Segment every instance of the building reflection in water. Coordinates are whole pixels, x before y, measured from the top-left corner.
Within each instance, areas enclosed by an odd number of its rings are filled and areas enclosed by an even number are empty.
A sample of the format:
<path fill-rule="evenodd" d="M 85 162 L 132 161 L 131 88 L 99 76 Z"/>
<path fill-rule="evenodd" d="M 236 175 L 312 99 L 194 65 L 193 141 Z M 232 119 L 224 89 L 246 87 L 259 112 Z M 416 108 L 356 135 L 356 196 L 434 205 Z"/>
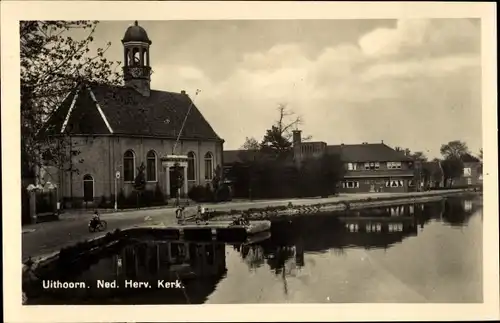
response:
<path fill-rule="evenodd" d="M 227 271 L 226 264 L 225 243 L 203 242 L 198 243 L 178 241 L 159 241 L 130 239 L 118 242 L 115 246 L 95 256 L 82 259 L 71 267 L 57 268 L 49 273 L 50 277 L 40 277 L 40 279 L 52 279 L 65 276 L 65 280 L 84 282 L 92 288 L 66 290 L 60 289 L 45 291 L 41 294 L 30 299 L 31 304 L 178 304 L 202 304 L 215 289 L 220 280 L 224 278 Z M 125 288 L 125 281 L 148 282 L 152 288 Z M 170 282 L 181 281 L 184 288 L 163 288 L 157 285 L 159 281 Z M 116 281 L 119 288 L 96 288 L 99 280 L 110 282 Z"/>
<path fill-rule="evenodd" d="M 195 243 L 176 241 L 177 242 L 139 241 L 135 243 L 124 247 L 119 254 L 113 256 L 113 262 L 117 278 L 140 280 L 155 280 L 166 275 L 170 278 L 180 278 L 184 279 L 193 278 L 199 278 L 222 277 L 226 270 L 225 255 L 225 244 L 211 242 L 203 243 Z"/>
<path fill-rule="evenodd" d="M 482 207 L 482 199 L 464 199 L 459 197 L 447 199 L 433 203 L 405 205 L 362 210 L 336 215 L 300 216 L 292 220 L 273 223 L 271 239 L 259 244 L 237 248 L 245 262 L 252 268 L 256 268 L 266 264 L 277 275 L 287 275 L 305 266 L 304 253 L 323 253 L 331 251 L 336 254 L 341 255 L 348 249 L 354 248 L 375 249 L 387 249 L 410 237 L 418 235 L 418 231 L 431 221 L 439 221 L 451 226 L 465 226 L 472 215 Z"/>

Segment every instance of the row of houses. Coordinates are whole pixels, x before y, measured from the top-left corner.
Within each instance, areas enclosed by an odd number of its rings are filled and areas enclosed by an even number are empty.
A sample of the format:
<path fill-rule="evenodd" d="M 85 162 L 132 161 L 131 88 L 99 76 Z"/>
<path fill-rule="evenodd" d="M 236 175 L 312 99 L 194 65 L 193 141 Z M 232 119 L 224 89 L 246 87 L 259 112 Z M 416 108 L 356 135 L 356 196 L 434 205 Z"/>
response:
<path fill-rule="evenodd" d="M 316 158 L 326 154 L 339 155 L 344 167 L 344 176 L 338 186 L 340 192 L 354 193 L 359 192 L 404 192 L 422 190 L 441 187 L 445 186 L 443 170 L 439 161 L 422 162 L 407 156 L 403 150 L 391 147 L 383 142 L 377 143 L 372 143 L 329 145 L 325 142 L 317 141 L 302 142 L 301 130 L 294 130 L 293 135 L 293 159 L 297 166 L 303 161 L 309 158 Z M 481 164 L 480 160 L 469 154 L 461 156 L 464 166 L 462 177 L 453 180 L 452 186 L 474 186 L 482 183 Z M 245 162 L 244 158 L 245 152 L 241 150 L 225 150 L 223 154 L 224 166 L 226 173 L 230 173 L 230 169 L 236 164 Z"/>

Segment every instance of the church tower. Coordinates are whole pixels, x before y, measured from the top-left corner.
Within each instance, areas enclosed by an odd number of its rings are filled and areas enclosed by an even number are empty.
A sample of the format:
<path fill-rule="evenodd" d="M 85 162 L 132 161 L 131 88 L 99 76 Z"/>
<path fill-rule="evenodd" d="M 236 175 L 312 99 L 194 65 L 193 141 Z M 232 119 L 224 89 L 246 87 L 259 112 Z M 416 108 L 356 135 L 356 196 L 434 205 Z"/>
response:
<path fill-rule="evenodd" d="M 124 49 L 124 65 L 123 69 L 125 85 L 133 88 L 144 96 L 150 96 L 150 80 L 151 73 L 149 49 L 152 42 L 149 39 L 145 30 L 135 21 L 134 25 L 129 27 L 126 31 L 122 41 Z"/>

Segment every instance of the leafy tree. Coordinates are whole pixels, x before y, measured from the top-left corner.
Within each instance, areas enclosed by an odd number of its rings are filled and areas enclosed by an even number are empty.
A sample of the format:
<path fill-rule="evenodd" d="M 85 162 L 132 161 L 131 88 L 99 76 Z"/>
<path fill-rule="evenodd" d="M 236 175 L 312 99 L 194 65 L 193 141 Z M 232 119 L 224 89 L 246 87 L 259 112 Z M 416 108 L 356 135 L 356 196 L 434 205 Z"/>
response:
<path fill-rule="evenodd" d="M 463 164 L 462 160 L 458 157 L 457 157 L 452 156 L 445 159 L 441 162 L 441 166 L 443 170 L 444 176 L 444 181 L 445 185 L 451 186 L 454 179 L 458 178 L 462 175 L 463 169 Z"/>
<path fill-rule="evenodd" d="M 138 172 L 134 180 L 134 189 L 136 190 L 137 202 L 137 207 L 139 207 L 139 197 L 145 189 L 146 186 L 145 169 L 144 163 L 140 163 L 142 164 L 137 168 Z"/>
<path fill-rule="evenodd" d="M 481 161 L 482 163 L 483 159 L 483 150 L 482 147 L 479 151 L 478 157 Z"/>
<path fill-rule="evenodd" d="M 260 144 L 255 138 L 251 137 L 246 137 L 244 144 L 240 147 L 240 149 L 245 150 L 260 150 Z"/>
<path fill-rule="evenodd" d="M 70 138 L 65 134 L 61 134 L 57 138 L 46 136 L 43 130 L 46 121 L 60 105 L 67 94 L 79 84 L 87 82 L 99 82 L 120 83 L 121 79 L 115 71 L 117 64 L 104 58 L 104 54 L 112 43 L 108 43 L 104 49 L 98 48 L 95 52 L 91 52 L 89 45 L 93 42 L 93 35 L 98 23 L 97 21 L 20 21 L 20 63 L 21 99 L 21 173 L 23 178 L 34 178 L 36 174 L 36 169 L 45 167 L 45 161 L 60 169 L 74 171 L 73 158 L 79 154 L 79 150 L 74 148 Z M 73 32 L 77 33 L 82 30 L 85 34 L 80 40 L 72 36 Z"/>
<path fill-rule="evenodd" d="M 423 152 L 419 151 L 418 151 L 411 154 L 410 153 L 410 157 L 416 161 L 420 161 L 423 162 L 427 161 L 427 158 Z"/>
<path fill-rule="evenodd" d="M 215 193 L 216 192 L 217 192 L 219 188 L 222 181 L 223 174 L 222 173 L 222 169 L 219 164 L 214 170 L 214 175 L 211 182 L 212 182 L 212 187 Z"/>
<path fill-rule="evenodd" d="M 446 144 L 443 144 L 440 149 L 440 152 L 445 159 L 452 158 L 459 158 L 464 155 L 468 153 L 469 150 L 466 143 L 458 140 L 454 140 L 456 141 L 451 141 Z"/>
<path fill-rule="evenodd" d="M 145 172 L 145 167 L 144 163 L 140 163 L 142 164 L 138 167 L 137 168 L 138 172 L 134 180 L 134 189 L 138 191 L 142 191 L 144 190 L 146 185 Z"/>
<path fill-rule="evenodd" d="M 344 168 L 340 156 L 336 154 L 326 154 L 318 158 L 306 159 L 303 166 L 300 170 L 305 179 L 310 185 L 306 185 L 311 189 L 315 187 L 318 192 L 318 195 L 325 196 L 334 195 L 337 191 L 336 186 L 343 177 L 345 169 Z"/>

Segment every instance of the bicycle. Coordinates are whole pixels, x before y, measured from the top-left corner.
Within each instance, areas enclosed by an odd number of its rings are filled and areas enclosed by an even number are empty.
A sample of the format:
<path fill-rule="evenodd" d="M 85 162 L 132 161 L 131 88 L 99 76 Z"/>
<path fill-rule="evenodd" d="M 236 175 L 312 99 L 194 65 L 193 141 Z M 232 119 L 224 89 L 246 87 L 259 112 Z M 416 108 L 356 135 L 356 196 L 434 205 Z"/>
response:
<path fill-rule="evenodd" d="M 89 222 L 88 226 L 89 232 L 98 232 L 106 230 L 107 226 L 107 222 L 104 220 L 98 219 L 100 220 L 92 219 Z M 94 222 L 98 221 L 97 222 L 97 223 Z"/>

